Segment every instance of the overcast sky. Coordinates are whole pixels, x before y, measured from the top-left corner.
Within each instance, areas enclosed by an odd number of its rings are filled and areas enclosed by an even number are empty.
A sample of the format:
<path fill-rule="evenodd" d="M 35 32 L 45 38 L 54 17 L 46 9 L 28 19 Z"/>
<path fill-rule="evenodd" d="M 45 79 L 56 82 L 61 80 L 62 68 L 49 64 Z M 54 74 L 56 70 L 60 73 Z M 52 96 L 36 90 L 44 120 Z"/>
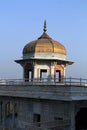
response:
<path fill-rule="evenodd" d="M 66 71 L 66 77 L 78 77 L 87 78 L 87 0 L 0 0 L 0 78 L 9 78 L 11 79 L 22 78 L 23 74 L 21 73 L 23 72 L 22 67 L 18 64 L 13 61 L 19 59 L 22 57 L 22 50 L 25 45 L 29 42 L 38 38 L 43 32 L 43 25 L 45 19 L 47 23 L 47 32 L 50 37 L 55 40 L 58 41 L 64 45 L 67 51 L 67 60 L 70 60 L 75 62 L 73 65 L 68 67 Z"/>

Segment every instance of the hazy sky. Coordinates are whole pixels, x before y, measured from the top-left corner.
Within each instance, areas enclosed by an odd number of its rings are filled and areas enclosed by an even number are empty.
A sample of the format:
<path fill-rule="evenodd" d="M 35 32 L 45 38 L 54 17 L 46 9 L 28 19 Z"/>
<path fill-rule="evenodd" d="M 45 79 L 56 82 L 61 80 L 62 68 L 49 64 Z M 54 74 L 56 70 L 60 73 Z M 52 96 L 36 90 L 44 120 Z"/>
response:
<path fill-rule="evenodd" d="M 24 46 L 24 45 L 33 40 L 37 39 L 43 32 L 43 25 L 45 19 L 47 23 L 47 32 L 51 38 L 52 37 L 54 40 L 58 41 L 64 45 L 67 51 L 67 60 L 70 60 L 75 62 L 73 65 L 68 67 L 66 73 L 66 77 L 78 77 L 87 78 L 87 0 L 0 0 L 0 78 L 12 78 L 10 79 L 17 78 L 22 78 L 22 67 L 18 64 L 13 61 L 19 59 L 22 57 L 22 50 Z"/>

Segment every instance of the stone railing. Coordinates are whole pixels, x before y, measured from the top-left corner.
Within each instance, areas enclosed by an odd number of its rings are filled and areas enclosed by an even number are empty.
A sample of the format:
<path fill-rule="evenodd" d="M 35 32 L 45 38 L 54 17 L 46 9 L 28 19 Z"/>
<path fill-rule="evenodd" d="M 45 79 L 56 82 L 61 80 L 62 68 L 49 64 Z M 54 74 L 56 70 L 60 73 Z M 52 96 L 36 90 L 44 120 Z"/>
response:
<path fill-rule="evenodd" d="M 0 85 L 68 85 L 66 86 L 71 85 L 86 86 L 87 86 L 87 79 L 75 78 L 70 77 L 68 78 L 62 78 L 61 80 L 57 79 L 49 79 L 45 78 L 41 79 L 0 79 Z"/>

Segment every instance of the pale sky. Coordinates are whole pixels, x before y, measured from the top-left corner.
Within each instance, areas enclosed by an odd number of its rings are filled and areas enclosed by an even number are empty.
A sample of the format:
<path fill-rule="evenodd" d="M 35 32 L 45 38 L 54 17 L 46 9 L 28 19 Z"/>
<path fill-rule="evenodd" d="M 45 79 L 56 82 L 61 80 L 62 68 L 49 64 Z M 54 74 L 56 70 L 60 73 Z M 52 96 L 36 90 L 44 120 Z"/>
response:
<path fill-rule="evenodd" d="M 19 59 L 22 57 L 22 50 L 25 45 L 29 42 L 33 40 L 36 40 L 43 32 L 43 25 L 45 19 L 47 23 L 47 32 L 50 37 L 55 40 L 63 44 L 65 47 L 67 51 L 67 60 L 70 60 L 75 62 L 73 65 L 68 67 L 66 71 L 66 77 L 75 77 L 87 78 L 87 0 L 0 0 L 0 78 L 4 78 L 17 79 L 22 78 L 23 74 L 22 75 L 23 70 L 21 66 L 13 61 Z"/>

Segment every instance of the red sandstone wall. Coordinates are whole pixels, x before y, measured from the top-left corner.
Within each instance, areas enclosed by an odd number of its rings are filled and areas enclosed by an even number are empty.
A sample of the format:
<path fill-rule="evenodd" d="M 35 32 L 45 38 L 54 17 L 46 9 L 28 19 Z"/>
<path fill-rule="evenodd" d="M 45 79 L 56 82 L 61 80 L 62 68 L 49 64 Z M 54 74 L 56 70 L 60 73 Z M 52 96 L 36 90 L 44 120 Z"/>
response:
<path fill-rule="evenodd" d="M 57 78 L 56 75 L 56 71 L 59 71 L 60 75 L 59 74 L 59 78 L 63 78 L 64 76 L 64 68 L 60 65 L 55 65 L 54 70 L 54 77 Z"/>

